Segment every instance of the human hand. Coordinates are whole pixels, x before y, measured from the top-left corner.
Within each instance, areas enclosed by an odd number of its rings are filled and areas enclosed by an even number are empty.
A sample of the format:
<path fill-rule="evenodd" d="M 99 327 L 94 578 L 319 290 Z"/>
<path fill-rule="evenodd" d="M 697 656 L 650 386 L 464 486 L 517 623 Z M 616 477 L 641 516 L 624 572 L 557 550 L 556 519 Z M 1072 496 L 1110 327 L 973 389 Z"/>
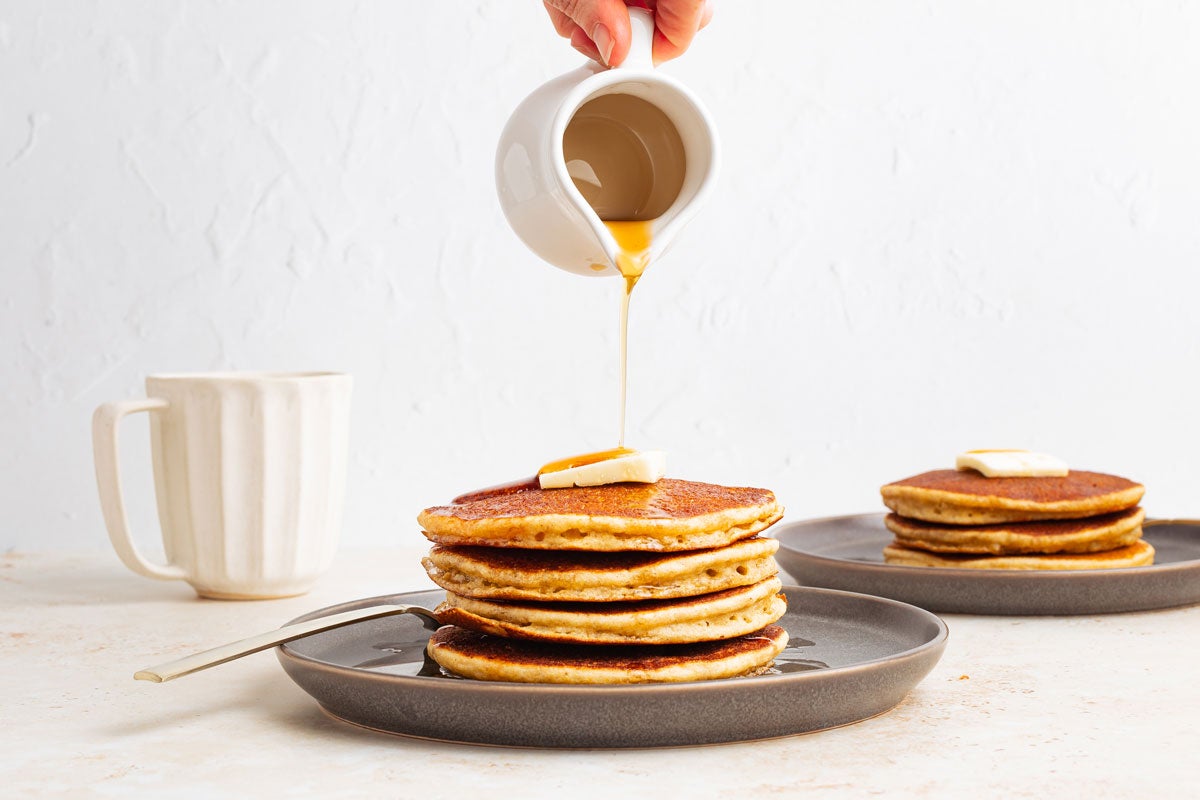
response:
<path fill-rule="evenodd" d="M 558 33 L 569 40 L 572 46 L 590 58 L 609 66 L 616 66 L 623 62 L 630 49 L 631 34 L 627 6 L 647 7 L 654 12 L 656 29 L 654 34 L 653 57 L 655 64 L 677 57 L 686 51 L 697 31 L 707 25 L 712 16 L 712 0 L 545 0 L 544 4 Z"/>

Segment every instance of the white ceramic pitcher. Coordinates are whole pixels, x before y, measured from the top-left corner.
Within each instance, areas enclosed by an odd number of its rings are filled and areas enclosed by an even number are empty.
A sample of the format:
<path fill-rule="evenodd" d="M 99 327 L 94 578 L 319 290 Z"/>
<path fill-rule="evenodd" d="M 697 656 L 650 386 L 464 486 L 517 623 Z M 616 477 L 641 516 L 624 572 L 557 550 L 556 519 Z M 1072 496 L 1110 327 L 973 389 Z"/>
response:
<path fill-rule="evenodd" d="M 654 69 L 652 58 L 654 20 L 650 11 L 631 8 L 629 12 L 632 32 L 631 50 L 622 65 L 609 69 L 592 61 L 539 87 L 516 108 L 502 133 L 496 157 L 496 177 L 500 203 L 512 228 L 529 248 L 548 263 L 581 275 L 617 275 L 618 243 L 573 183 L 564 160 L 563 137 L 568 123 L 583 104 L 600 96 L 619 93 L 637 96 L 662 110 L 677 128 L 685 150 L 686 169 L 682 187 L 674 203 L 652 223 L 651 263 L 665 252 L 681 228 L 692 218 L 712 186 L 718 167 L 718 144 L 711 118 L 698 99 L 684 85 Z M 592 265 L 607 267 L 598 272 Z"/>

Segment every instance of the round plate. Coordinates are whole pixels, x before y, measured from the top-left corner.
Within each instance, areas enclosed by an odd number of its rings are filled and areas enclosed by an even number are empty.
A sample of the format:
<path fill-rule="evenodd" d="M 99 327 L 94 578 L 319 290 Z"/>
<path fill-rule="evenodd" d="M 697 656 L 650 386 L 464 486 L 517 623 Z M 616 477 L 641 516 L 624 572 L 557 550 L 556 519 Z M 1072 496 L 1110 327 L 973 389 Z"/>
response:
<path fill-rule="evenodd" d="M 1100 570 L 1052 571 L 990 570 L 890 565 L 883 563 L 882 549 L 894 538 L 884 525 L 883 514 L 867 514 L 794 522 L 779 526 L 776 536 L 781 545 L 776 557 L 783 568 L 802 584 L 873 593 L 939 612 L 997 615 L 1072 615 L 1140 611 L 1200 603 L 1200 522 L 1151 519 L 1144 525 L 1143 537 L 1157 549 L 1153 566 Z"/>
<path fill-rule="evenodd" d="M 392 617 L 360 622 L 283 645 L 276 652 L 290 677 L 330 713 L 352 723 L 380 731 L 459 742 L 541 747 L 650 747 L 692 745 L 770 738 L 850 724 L 890 710 L 933 668 L 943 652 L 947 636 L 946 624 L 927 611 L 887 599 L 824 589 L 785 587 L 790 607 L 780 623 L 792 638 L 770 672 L 759 676 L 701 682 L 609 686 L 506 683 L 463 679 L 447 675 L 423 655 L 428 633 L 413 617 Z M 293 622 L 381 603 L 416 604 L 431 608 L 443 600 L 442 592 L 419 592 L 365 599 L 316 611 Z"/>

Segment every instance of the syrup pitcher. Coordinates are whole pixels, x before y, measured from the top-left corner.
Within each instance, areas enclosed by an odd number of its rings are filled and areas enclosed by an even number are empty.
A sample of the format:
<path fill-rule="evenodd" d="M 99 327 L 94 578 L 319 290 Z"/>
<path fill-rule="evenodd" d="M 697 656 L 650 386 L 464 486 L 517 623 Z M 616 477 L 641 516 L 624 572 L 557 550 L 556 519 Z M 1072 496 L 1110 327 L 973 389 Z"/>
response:
<path fill-rule="evenodd" d="M 635 249 L 642 264 L 659 259 L 682 227 L 693 217 L 712 185 L 718 167 L 718 148 L 712 119 L 696 97 L 683 84 L 654 70 L 652 58 L 654 19 L 649 10 L 630 8 L 631 50 L 622 65 L 610 69 L 592 61 L 539 87 L 516 108 L 501 136 L 496 159 L 496 177 L 501 206 L 512 228 L 532 251 L 550 264 L 581 275 L 631 275 L 622 262 Z M 639 230 L 639 242 L 619 241 L 621 222 L 645 221 Z"/>

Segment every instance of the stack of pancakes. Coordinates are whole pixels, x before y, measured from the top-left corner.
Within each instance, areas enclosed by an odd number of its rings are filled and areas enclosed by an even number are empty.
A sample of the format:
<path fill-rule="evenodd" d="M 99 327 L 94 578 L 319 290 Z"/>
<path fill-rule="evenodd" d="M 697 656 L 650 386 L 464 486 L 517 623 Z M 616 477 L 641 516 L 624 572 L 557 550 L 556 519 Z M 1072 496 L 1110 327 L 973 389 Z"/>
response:
<path fill-rule="evenodd" d="M 1141 538 L 1144 513 L 1138 505 L 1144 493 L 1144 486 L 1117 476 L 1075 470 L 1062 477 L 986 477 L 974 469 L 931 471 L 881 487 L 884 504 L 894 511 L 884 521 L 896 540 L 883 550 L 886 563 L 965 568 L 1053 570 L 1116 568 L 1152 564 L 1155 549 Z"/>
<path fill-rule="evenodd" d="M 766 669 L 787 643 L 787 633 L 775 623 L 786 609 L 774 556 L 778 542 L 756 536 L 780 518 L 783 511 L 770 491 L 664 479 L 654 484 L 624 483 L 592 487 L 543 490 L 534 482 L 463 496 L 447 506 L 428 508 L 418 517 L 425 536 L 435 543 L 423 563 L 431 579 L 448 592 L 436 613 L 444 625 L 430 640 L 429 655 L 445 668 L 466 677 L 493 680 L 564 683 L 628 683 L 701 680 L 747 674 Z"/>

